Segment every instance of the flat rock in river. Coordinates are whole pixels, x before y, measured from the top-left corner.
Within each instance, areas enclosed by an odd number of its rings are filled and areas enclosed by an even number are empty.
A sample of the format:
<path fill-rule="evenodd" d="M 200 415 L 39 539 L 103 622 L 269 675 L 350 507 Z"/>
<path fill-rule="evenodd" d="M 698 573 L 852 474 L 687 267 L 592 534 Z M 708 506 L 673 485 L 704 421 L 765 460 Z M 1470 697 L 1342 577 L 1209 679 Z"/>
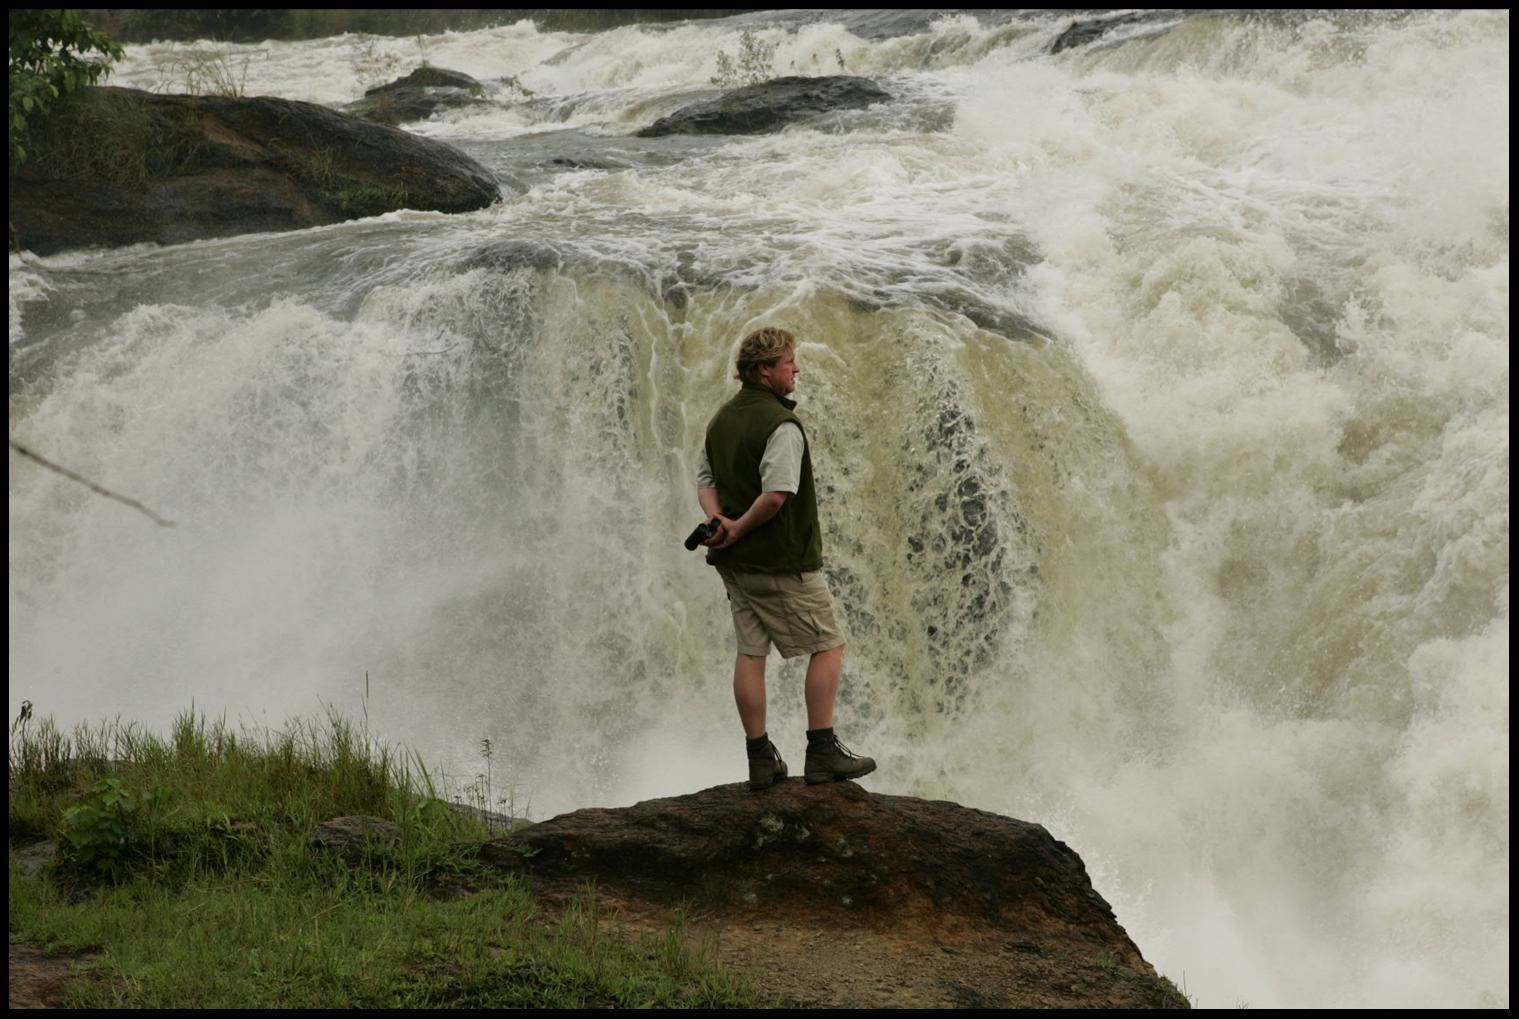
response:
<path fill-rule="evenodd" d="M 714 99 L 689 105 L 637 132 L 638 137 L 657 137 L 673 134 L 752 134 L 768 132 L 834 110 L 861 108 L 891 99 L 892 95 L 869 79 L 853 76 L 826 76 L 822 77 L 784 77 L 729 91 Z"/>
<path fill-rule="evenodd" d="M 426 119 L 439 111 L 481 105 L 491 105 L 485 98 L 486 87 L 480 82 L 465 73 L 424 66 L 395 81 L 366 90 L 364 97 L 343 107 L 343 112 L 372 122 L 394 126 L 403 123 Z"/>

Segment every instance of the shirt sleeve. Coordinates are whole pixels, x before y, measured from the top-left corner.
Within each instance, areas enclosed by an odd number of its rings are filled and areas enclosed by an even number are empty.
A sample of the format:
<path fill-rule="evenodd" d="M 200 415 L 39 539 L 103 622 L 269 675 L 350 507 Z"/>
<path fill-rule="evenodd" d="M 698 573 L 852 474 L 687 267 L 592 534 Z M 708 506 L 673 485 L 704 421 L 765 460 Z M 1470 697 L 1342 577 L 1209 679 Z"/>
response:
<path fill-rule="evenodd" d="M 712 473 L 708 456 L 704 442 L 700 451 L 700 457 L 697 472 L 697 489 L 716 488 L 715 478 Z"/>
<path fill-rule="evenodd" d="M 760 466 L 762 491 L 782 491 L 794 494 L 799 490 L 802 460 L 805 447 L 805 440 L 801 429 L 793 422 L 784 422 L 771 433 Z"/>

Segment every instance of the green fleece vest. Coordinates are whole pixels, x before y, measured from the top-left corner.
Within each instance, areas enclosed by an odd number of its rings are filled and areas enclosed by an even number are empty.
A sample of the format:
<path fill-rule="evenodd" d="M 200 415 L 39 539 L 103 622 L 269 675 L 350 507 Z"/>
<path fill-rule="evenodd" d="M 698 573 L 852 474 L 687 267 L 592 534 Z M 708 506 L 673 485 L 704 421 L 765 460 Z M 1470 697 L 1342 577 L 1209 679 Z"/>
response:
<path fill-rule="evenodd" d="M 740 391 L 717 412 L 706 430 L 706 452 L 725 518 L 739 518 L 762 492 L 760 466 L 769 437 L 782 423 L 791 422 L 801 428 L 801 422 L 792 412 L 796 404 L 763 385 L 745 382 Z M 777 515 L 726 549 L 708 549 L 707 562 L 737 570 L 770 573 L 800 573 L 821 569 L 822 549 L 810 455 L 803 428 L 804 443 L 799 488 L 784 504 Z"/>

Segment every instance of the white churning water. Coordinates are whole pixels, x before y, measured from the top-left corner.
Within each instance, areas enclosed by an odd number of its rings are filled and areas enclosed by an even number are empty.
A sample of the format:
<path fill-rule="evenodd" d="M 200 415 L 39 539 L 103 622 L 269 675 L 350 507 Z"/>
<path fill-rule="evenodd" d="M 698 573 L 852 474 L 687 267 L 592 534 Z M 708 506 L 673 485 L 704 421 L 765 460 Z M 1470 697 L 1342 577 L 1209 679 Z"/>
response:
<path fill-rule="evenodd" d="M 814 445 L 831 580 L 852 634 L 838 726 L 846 741 L 882 762 L 871 789 L 944 798 L 1043 823 L 1077 850 L 1147 958 L 1206 1006 L 1508 1005 L 1509 306 L 1508 13 L 1469 13 L 1143 17 L 1084 47 L 1047 55 L 1065 20 L 767 15 L 577 35 L 514 26 L 404 40 L 335 39 L 248 47 L 248 92 L 341 104 L 388 55 L 500 79 L 489 104 L 413 126 L 524 182 L 527 192 L 467 217 L 410 213 L 309 231 L 10 262 L 11 434 L 179 522 L 169 530 L 14 457 L 10 466 L 10 694 L 67 723 L 120 716 L 159 727 L 184 708 L 271 725 L 332 706 L 357 717 L 370 673 L 369 725 L 465 783 L 484 770 L 477 743 L 493 740 L 495 789 L 535 815 L 683 792 L 742 776 L 728 682 L 732 638 L 717 580 L 678 544 L 698 519 L 691 474 L 705 421 L 726 394 L 732 345 L 748 327 L 776 321 L 802 334 L 800 407 Z M 781 73 L 865 73 L 900 98 L 760 138 L 643 142 L 629 133 L 710 90 L 718 53 L 740 54 L 747 30 Z M 785 753 L 802 752 L 801 671 L 796 663 L 772 667 L 770 728 Z M 181 46 L 133 46 L 115 82 L 148 87 L 171 77 Z"/>

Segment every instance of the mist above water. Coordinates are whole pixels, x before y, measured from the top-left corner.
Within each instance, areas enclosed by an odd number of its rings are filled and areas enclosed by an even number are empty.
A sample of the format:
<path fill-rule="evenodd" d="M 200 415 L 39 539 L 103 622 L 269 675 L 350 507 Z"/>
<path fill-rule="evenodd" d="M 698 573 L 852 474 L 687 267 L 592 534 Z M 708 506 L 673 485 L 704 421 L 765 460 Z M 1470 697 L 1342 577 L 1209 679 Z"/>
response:
<path fill-rule="evenodd" d="M 380 43 L 483 78 L 517 77 L 492 106 L 413 126 L 529 183 L 527 193 L 468 217 L 407 212 L 319 230 L 10 262 L 12 436 L 178 521 L 172 531 L 11 457 L 10 695 L 66 722 L 117 716 L 160 726 L 185 707 L 271 725 L 333 705 L 465 785 L 484 769 L 478 741 L 493 740 L 494 795 L 536 815 L 678 793 L 739 776 L 729 623 L 716 578 L 678 543 L 697 519 L 693 467 L 705 421 L 728 393 L 732 346 L 748 327 L 775 321 L 802 335 L 800 409 L 814 447 L 830 579 L 851 635 L 838 723 L 847 741 L 882 762 L 872 790 L 944 798 L 1044 823 L 1079 852 L 1147 959 L 1206 1006 L 1508 1004 L 1508 14 L 1153 17 L 1051 58 L 1045 52 L 1066 21 L 1028 15 L 882 24 L 864 15 L 740 19 L 577 35 L 517 26 Z M 871 74 L 900 97 L 890 107 L 759 138 L 642 142 L 630 132 L 710 89 L 718 51 L 738 52 L 745 30 L 774 49 L 777 72 Z M 249 47 L 249 91 L 338 104 L 358 90 L 352 38 Z M 802 751 L 800 664 L 771 663 L 770 729 L 784 753 Z M 151 85 L 170 49 L 133 47 L 116 83 Z M 621 161 L 612 169 L 555 170 L 549 159 L 570 150 Z"/>

